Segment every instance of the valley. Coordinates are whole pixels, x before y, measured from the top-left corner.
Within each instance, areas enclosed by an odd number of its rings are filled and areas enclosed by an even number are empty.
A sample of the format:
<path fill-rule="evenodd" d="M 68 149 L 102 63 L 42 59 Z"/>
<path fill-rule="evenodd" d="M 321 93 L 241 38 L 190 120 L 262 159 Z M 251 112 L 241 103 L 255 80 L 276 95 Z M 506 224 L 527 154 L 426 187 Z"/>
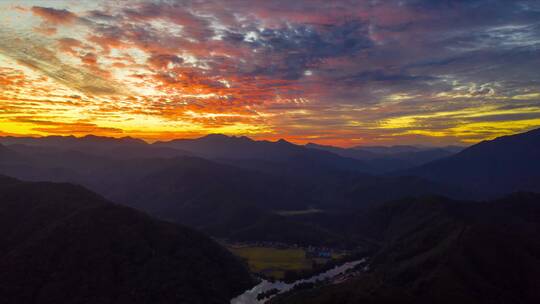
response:
<path fill-rule="evenodd" d="M 0 0 L 0 304 L 540 304 L 540 0 L 76 0 Z"/>

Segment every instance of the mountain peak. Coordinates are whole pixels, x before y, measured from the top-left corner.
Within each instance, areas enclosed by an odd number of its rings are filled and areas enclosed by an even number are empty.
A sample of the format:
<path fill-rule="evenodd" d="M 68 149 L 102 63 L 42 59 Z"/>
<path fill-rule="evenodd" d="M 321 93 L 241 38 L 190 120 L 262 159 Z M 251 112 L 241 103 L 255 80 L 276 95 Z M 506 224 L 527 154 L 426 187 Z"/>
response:
<path fill-rule="evenodd" d="M 217 133 L 211 133 L 213 134 L 208 134 L 204 136 L 199 138 L 200 139 L 226 139 L 231 138 L 228 136 L 223 134 Z"/>
<path fill-rule="evenodd" d="M 91 142 L 101 142 L 106 143 L 110 142 L 127 143 L 134 143 L 138 144 L 145 143 L 143 140 L 127 136 L 119 138 L 103 136 L 99 136 L 90 134 L 84 136 L 79 139 L 81 140 Z"/>
<path fill-rule="evenodd" d="M 282 138 L 278 140 L 277 143 L 282 144 L 287 144 L 292 145 L 292 143 Z"/>

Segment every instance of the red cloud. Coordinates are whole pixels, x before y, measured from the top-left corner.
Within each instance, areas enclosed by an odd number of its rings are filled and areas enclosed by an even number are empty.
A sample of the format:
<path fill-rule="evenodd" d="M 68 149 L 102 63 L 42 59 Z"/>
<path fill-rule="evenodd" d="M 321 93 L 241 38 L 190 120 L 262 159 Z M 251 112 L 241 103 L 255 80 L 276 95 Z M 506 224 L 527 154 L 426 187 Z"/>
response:
<path fill-rule="evenodd" d="M 163 54 L 153 54 L 147 61 L 150 66 L 157 69 L 166 69 L 169 65 L 170 64 L 181 64 L 183 61 L 183 59 L 175 55 Z"/>
<path fill-rule="evenodd" d="M 58 39 L 58 47 L 60 51 L 71 54 L 71 55 L 76 56 L 78 55 L 76 48 L 82 48 L 83 46 L 82 42 L 76 39 L 70 38 L 61 38 L 63 39 Z"/>
<path fill-rule="evenodd" d="M 77 15 L 67 10 L 63 9 L 57 9 L 44 7 L 34 6 L 31 9 L 32 13 L 40 17 L 45 21 L 52 24 L 59 25 L 63 25 L 70 24 L 74 22 L 78 19 Z"/>

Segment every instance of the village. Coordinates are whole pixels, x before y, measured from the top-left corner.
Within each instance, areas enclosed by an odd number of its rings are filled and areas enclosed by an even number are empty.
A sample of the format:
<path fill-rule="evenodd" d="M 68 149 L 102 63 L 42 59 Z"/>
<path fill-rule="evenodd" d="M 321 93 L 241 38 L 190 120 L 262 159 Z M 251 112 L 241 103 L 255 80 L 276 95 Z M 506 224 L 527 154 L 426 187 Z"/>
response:
<path fill-rule="evenodd" d="M 221 240 L 222 244 L 237 256 L 245 260 L 252 272 L 264 278 L 280 280 L 290 280 L 315 273 L 332 266 L 352 253 L 351 251 L 344 250 L 327 247 L 309 246 L 302 246 L 295 244 L 287 244 L 279 242 L 229 242 L 225 243 Z"/>

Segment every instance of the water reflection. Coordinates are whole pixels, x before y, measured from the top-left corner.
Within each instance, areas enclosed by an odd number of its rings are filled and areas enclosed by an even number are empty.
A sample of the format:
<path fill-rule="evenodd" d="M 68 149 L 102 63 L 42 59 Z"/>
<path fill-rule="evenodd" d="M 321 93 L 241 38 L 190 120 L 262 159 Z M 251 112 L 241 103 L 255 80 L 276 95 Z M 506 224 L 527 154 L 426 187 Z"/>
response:
<path fill-rule="evenodd" d="M 260 293 L 267 292 L 273 289 L 277 289 L 281 293 L 288 291 L 295 287 L 297 285 L 303 283 L 314 283 L 320 280 L 332 279 L 344 273 L 349 270 L 354 268 L 358 265 L 364 263 L 366 259 L 362 259 L 357 261 L 348 262 L 317 275 L 309 278 L 296 281 L 291 283 L 287 283 L 280 281 L 271 282 L 266 280 L 264 280 L 256 286 L 237 297 L 231 300 L 230 304 L 257 304 L 264 303 L 271 298 L 267 298 L 259 300 L 256 298 Z"/>

